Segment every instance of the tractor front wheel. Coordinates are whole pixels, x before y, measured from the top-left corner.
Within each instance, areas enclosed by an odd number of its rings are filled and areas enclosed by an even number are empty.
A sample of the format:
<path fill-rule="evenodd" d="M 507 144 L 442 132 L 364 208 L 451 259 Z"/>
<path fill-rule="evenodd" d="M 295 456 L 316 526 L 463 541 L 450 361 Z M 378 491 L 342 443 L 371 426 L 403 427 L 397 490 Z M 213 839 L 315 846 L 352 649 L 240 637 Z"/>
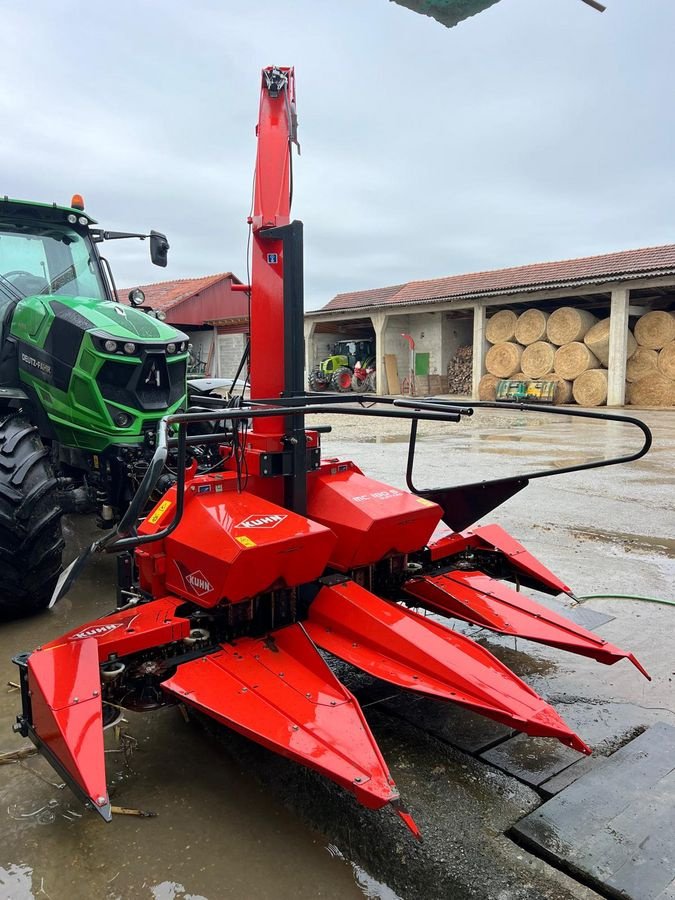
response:
<path fill-rule="evenodd" d="M 314 371 L 309 373 L 308 382 L 309 389 L 313 391 L 325 391 L 328 386 L 328 382 L 323 374 L 319 371 Z"/>
<path fill-rule="evenodd" d="M 61 529 L 62 511 L 56 499 L 57 482 L 45 448 L 36 427 L 20 413 L 9 413 L 0 422 L 0 620 L 12 619 L 35 613 L 47 607 L 60 572 L 64 545 Z"/>
<path fill-rule="evenodd" d="M 352 370 L 347 367 L 340 367 L 333 373 L 333 385 L 338 392 L 349 392 L 352 388 Z"/>

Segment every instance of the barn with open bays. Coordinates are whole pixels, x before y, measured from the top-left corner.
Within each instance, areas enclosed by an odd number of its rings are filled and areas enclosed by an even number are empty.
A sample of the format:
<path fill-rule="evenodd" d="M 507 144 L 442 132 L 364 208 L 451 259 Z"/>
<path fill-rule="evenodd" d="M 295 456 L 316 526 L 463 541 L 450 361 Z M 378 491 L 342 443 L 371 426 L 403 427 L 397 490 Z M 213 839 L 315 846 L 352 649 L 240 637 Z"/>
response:
<path fill-rule="evenodd" d="M 375 340 L 376 393 L 455 394 L 479 399 L 493 399 L 496 382 L 502 379 L 556 381 L 555 402 L 592 406 L 605 405 L 675 406 L 675 244 L 461 275 L 338 294 L 321 309 L 305 313 L 306 365 L 309 374 L 341 340 Z"/>

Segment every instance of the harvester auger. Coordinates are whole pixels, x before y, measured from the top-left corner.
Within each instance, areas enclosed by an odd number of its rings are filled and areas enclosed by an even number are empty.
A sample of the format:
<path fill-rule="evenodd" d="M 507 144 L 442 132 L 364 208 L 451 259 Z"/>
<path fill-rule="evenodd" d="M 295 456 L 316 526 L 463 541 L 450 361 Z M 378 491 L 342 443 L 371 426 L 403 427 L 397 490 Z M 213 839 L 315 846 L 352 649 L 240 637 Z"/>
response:
<path fill-rule="evenodd" d="M 122 522 L 93 548 L 119 554 L 118 609 L 15 659 L 20 671 L 23 709 L 15 728 L 30 738 L 81 799 L 110 821 L 111 810 L 105 775 L 103 729 L 119 707 L 147 711 L 173 703 L 191 707 L 268 748 L 317 771 L 353 793 L 361 804 L 376 809 L 391 803 L 415 835 L 418 829 L 400 801 L 389 771 L 355 697 L 340 682 L 325 659 L 336 657 L 394 686 L 461 705 L 528 734 L 555 738 L 584 753 L 590 750 L 547 703 L 481 645 L 410 608 L 422 608 L 590 657 L 607 664 L 634 657 L 510 588 L 505 580 L 557 595 L 570 589 L 497 525 L 469 527 L 536 477 L 635 460 L 648 451 L 651 433 L 640 421 L 617 416 L 547 408 L 545 412 L 619 421 L 640 427 L 645 439 L 641 450 L 629 456 L 461 487 L 419 491 L 412 485 L 416 430 L 419 420 L 456 422 L 473 411 L 459 404 L 382 398 L 366 406 L 341 395 L 306 395 L 303 390 L 302 224 L 290 219 L 290 147 L 295 138 L 295 88 L 292 68 L 263 69 L 253 215 L 250 364 L 252 401 L 246 407 L 221 409 L 207 398 L 201 410 L 167 416 L 159 429 L 156 454 Z M 407 492 L 368 478 L 353 461 L 320 457 L 320 435 L 326 426 L 306 427 L 306 417 L 325 413 L 393 417 L 411 422 Z M 218 446 L 221 465 L 204 475 L 188 464 L 191 444 Z M 176 480 L 146 517 L 138 522 L 171 454 L 177 455 Z M 280 365 L 269 363 L 280 352 Z"/>

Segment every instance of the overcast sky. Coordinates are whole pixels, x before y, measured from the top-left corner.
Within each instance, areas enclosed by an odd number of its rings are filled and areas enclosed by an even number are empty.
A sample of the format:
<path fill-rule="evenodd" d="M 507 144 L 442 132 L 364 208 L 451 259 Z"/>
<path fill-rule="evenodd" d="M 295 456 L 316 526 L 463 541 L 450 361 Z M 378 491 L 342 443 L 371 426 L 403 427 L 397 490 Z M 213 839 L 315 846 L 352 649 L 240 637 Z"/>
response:
<path fill-rule="evenodd" d="M 119 286 L 230 270 L 245 280 L 246 216 L 249 210 L 261 66 L 272 64 L 296 66 L 301 157 L 295 161 L 294 216 L 305 222 L 306 307 L 323 306 L 335 293 L 451 274 L 672 242 L 674 230 L 675 1 L 671 0 L 605 0 L 609 10 L 601 15 L 577 0 L 506 0 L 451 29 L 385 0 L 243 0 L 175 0 L 97 3 L 80 0 L 0 0 L 3 42 L 0 57 L 0 192 L 23 199 L 67 202 L 75 190 L 84 195 L 89 213 L 110 229 L 166 231 L 172 246 L 167 270 L 151 267 L 145 243 L 121 242 L 109 247 Z"/>

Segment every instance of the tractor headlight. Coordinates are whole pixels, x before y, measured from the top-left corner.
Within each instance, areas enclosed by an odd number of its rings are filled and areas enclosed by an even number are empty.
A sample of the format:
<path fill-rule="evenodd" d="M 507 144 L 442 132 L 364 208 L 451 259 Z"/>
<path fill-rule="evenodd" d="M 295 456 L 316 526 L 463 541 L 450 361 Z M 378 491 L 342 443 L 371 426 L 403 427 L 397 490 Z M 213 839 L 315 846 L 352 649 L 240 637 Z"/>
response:
<path fill-rule="evenodd" d="M 187 342 L 182 342 L 180 345 L 180 352 L 182 353 L 186 351 L 187 347 Z"/>
<path fill-rule="evenodd" d="M 112 340 L 106 340 L 104 343 L 104 349 L 109 353 L 115 353 L 118 347 L 117 342 Z"/>
<path fill-rule="evenodd" d="M 174 354 L 176 351 L 176 344 L 172 342 L 166 345 L 166 350 L 168 354 Z"/>
<path fill-rule="evenodd" d="M 71 213 L 72 214 L 68 214 L 67 219 L 68 223 L 72 224 L 76 224 L 77 222 L 77 217 L 76 215 Z"/>
<path fill-rule="evenodd" d="M 131 355 L 135 353 L 136 349 L 136 345 L 132 342 L 128 342 L 123 345 L 123 349 L 126 354 Z"/>
<path fill-rule="evenodd" d="M 127 427 L 131 422 L 131 416 L 123 412 L 119 412 L 115 417 L 115 423 L 120 427 Z"/>
<path fill-rule="evenodd" d="M 129 300 L 131 304 L 135 307 L 141 306 L 145 301 L 145 294 L 141 289 L 137 288 L 130 291 L 128 295 Z"/>

